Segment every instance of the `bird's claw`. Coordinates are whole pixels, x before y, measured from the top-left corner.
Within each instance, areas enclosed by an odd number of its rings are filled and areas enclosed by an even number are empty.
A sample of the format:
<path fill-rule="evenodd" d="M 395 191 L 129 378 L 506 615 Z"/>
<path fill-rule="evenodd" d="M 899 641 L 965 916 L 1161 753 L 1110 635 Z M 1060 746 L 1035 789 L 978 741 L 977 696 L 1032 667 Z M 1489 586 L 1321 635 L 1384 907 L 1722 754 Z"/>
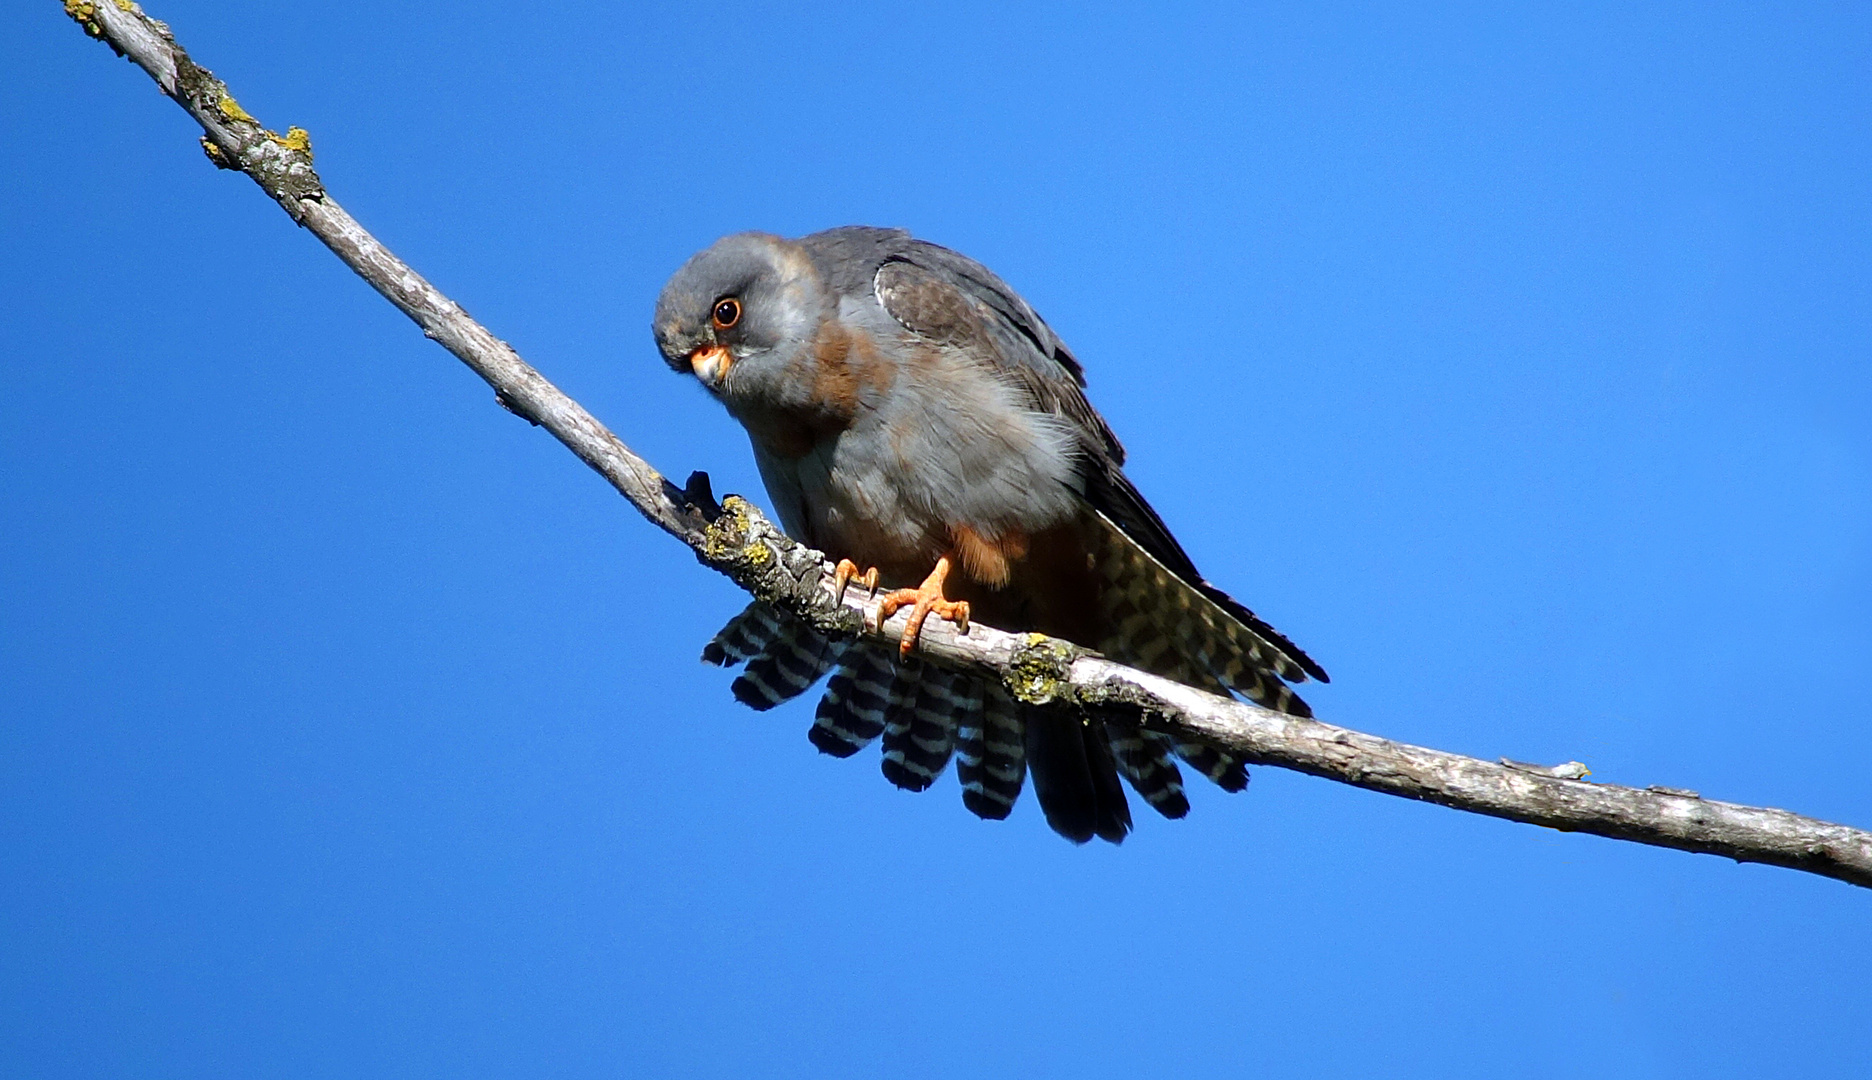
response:
<path fill-rule="evenodd" d="M 900 656 L 908 657 L 914 648 L 925 620 L 931 613 L 954 622 L 959 634 L 967 634 L 970 610 L 967 601 L 950 601 L 942 592 L 951 559 L 946 555 L 938 559 L 934 569 L 917 589 L 897 589 L 879 599 L 877 624 L 880 629 L 897 610 L 906 605 L 913 607 L 900 641 Z"/>
<path fill-rule="evenodd" d="M 875 566 L 861 572 L 855 563 L 848 559 L 840 559 L 835 567 L 833 583 L 835 596 L 841 600 L 848 585 L 855 581 L 867 590 L 867 596 L 875 596 L 877 588 L 879 572 Z"/>

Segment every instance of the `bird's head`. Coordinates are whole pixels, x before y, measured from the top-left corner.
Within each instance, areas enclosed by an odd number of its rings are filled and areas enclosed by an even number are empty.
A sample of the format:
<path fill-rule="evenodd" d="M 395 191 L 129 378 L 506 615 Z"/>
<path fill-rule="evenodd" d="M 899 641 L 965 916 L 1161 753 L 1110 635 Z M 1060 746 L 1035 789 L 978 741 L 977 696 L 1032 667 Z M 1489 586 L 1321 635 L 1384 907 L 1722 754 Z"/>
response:
<path fill-rule="evenodd" d="M 781 238 L 761 233 L 744 233 L 726 236 L 688 260 L 669 280 L 657 301 L 652 328 L 659 350 L 673 371 L 694 374 L 711 392 L 731 405 L 777 389 L 790 364 L 806 349 L 833 308 L 832 296 L 805 253 Z"/>

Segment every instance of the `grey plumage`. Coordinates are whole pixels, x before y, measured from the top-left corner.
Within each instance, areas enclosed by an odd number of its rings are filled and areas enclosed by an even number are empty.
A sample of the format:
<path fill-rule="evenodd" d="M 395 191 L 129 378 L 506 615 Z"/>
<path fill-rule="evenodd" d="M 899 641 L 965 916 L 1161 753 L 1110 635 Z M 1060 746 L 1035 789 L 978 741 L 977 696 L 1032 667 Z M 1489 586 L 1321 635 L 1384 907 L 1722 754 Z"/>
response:
<path fill-rule="evenodd" d="M 777 515 L 791 535 L 834 556 L 879 569 L 885 585 L 910 586 L 942 558 L 951 571 L 907 595 L 964 601 L 983 623 L 1065 637 L 1152 672 L 1301 716 L 1311 712 L 1287 685 L 1326 673 L 1291 642 L 1203 577 L 1123 472 L 1125 450 L 1085 396 L 1083 367 L 1035 311 L 996 275 L 971 259 L 895 230 L 846 227 L 790 241 L 763 234 L 731 235 L 689 260 L 664 288 L 652 327 L 670 367 L 691 372 L 744 425 Z M 934 782 L 953 754 L 966 805 L 984 817 L 1005 817 L 1029 774 L 1050 824 L 1073 840 L 1121 838 L 1131 826 L 1120 775 L 1154 808 L 1172 818 L 1188 811 L 1177 757 L 1229 791 L 1246 785 L 1243 763 L 1227 754 L 1141 729 L 1133 718 L 1017 706 L 998 685 L 892 656 L 873 647 L 829 644 L 768 613 L 739 616 L 704 653 L 715 662 L 748 661 L 735 696 L 769 708 L 836 666 L 812 728 L 813 743 L 843 757 L 882 736 L 884 769 L 892 782 L 918 791 Z"/>

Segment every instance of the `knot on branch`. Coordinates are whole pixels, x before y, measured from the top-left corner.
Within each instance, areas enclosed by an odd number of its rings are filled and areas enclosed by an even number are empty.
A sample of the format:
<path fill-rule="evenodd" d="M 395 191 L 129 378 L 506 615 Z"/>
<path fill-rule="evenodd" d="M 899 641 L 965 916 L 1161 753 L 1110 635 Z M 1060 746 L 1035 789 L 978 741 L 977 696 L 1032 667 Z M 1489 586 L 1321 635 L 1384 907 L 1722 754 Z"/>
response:
<path fill-rule="evenodd" d="M 224 84 L 206 69 L 194 63 L 180 47 L 175 47 L 176 97 L 197 116 L 212 119 L 211 134 L 202 138 L 205 153 L 218 168 L 242 171 L 254 179 L 299 222 L 303 223 L 300 200 L 324 198 L 323 185 L 314 169 L 309 132 L 293 125 L 283 135 L 265 127 L 236 101 Z"/>
<path fill-rule="evenodd" d="M 1025 634 L 1011 656 L 1002 680 L 1011 695 L 1018 701 L 1032 705 L 1043 705 L 1058 701 L 1069 702 L 1077 699 L 1071 679 L 1071 665 L 1084 651 L 1068 642 L 1037 633 Z"/>
<path fill-rule="evenodd" d="M 824 583 L 831 569 L 823 554 L 793 540 L 771 524 L 758 509 L 740 496 L 728 495 L 721 501 L 721 513 L 704 529 L 703 542 L 697 549 L 698 560 L 725 574 L 757 598 L 790 612 L 825 634 L 840 638 L 854 636 L 864 630 L 862 616 L 833 597 Z"/>

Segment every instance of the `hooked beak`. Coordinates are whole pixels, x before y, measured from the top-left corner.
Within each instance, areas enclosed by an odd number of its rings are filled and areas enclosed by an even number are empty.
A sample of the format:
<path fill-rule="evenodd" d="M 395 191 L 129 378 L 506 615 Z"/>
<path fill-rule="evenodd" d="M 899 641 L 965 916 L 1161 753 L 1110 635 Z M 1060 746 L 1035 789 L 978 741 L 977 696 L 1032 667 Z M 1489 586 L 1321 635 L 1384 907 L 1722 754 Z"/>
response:
<path fill-rule="evenodd" d="M 689 355 L 689 361 L 696 377 L 711 390 L 719 389 L 733 362 L 732 358 L 726 348 L 720 345 L 704 345 L 696 348 Z"/>

